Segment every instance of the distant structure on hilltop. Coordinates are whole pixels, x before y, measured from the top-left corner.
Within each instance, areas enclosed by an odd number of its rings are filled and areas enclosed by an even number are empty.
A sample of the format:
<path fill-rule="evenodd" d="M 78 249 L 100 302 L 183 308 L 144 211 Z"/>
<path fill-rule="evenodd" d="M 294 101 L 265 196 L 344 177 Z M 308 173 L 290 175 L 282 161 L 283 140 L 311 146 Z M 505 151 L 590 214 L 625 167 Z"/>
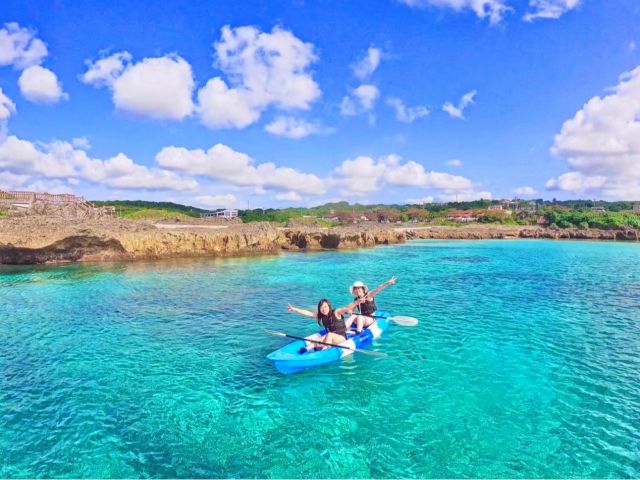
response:
<path fill-rule="evenodd" d="M 635 203 L 633 207 L 633 212 L 636 213 L 640 214 L 640 203 Z"/>
<path fill-rule="evenodd" d="M 107 216 L 115 215 L 115 207 L 97 207 L 82 197 L 70 194 L 53 194 L 40 192 L 22 191 L 0 191 L 0 208 L 6 209 L 10 215 L 38 215 L 67 218 L 96 218 Z"/>
<path fill-rule="evenodd" d="M 220 209 L 218 210 L 209 212 L 201 214 L 201 218 L 216 218 L 233 219 L 238 217 L 239 213 L 238 209 Z"/>

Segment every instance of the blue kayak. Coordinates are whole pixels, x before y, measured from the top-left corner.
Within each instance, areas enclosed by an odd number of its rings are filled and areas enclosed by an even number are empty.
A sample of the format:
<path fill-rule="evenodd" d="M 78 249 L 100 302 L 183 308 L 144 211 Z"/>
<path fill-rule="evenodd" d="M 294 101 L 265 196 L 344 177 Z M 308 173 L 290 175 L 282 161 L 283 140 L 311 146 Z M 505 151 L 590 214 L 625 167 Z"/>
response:
<path fill-rule="evenodd" d="M 305 353 L 300 353 L 301 348 L 305 346 L 306 342 L 297 340 L 269 354 L 267 358 L 272 361 L 277 369 L 284 374 L 289 374 L 336 361 L 353 354 L 353 350 L 332 347 L 317 351 L 311 350 Z M 359 334 L 347 333 L 347 340 L 340 345 L 355 349 L 360 349 L 370 345 L 374 339 L 379 337 L 388 327 L 390 323 L 388 312 L 379 311 L 374 314 L 380 317 L 370 326 L 365 329 Z M 326 329 L 305 338 L 317 339 L 326 334 Z"/>

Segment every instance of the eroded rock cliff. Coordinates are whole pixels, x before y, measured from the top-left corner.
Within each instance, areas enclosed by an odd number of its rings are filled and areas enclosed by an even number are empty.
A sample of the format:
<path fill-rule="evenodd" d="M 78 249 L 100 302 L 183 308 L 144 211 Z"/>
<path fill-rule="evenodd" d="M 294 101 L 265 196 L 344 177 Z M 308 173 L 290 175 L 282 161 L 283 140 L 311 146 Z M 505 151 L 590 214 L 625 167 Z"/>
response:
<path fill-rule="evenodd" d="M 436 226 L 413 228 L 399 228 L 372 226 L 357 226 L 328 229 L 303 227 L 277 228 L 268 224 L 250 224 L 210 225 L 203 221 L 192 225 L 162 225 L 111 218 L 93 221 L 68 221 L 33 217 L 29 218 L 0 218 L 0 264 L 31 264 L 84 261 L 150 259 L 186 256 L 229 256 L 274 253 L 282 249 L 291 250 L 349 249 L 401 243 L 411 239 L 485 239 L 530 238 L 640 241 L 640 230 L 602 230 L 558 229 L 518 226 L 471 225 L 458 227 Z"/>
<path fill-rule="evenodd" d="M 404 232 L 391 229 L 370 228 L 362 229 L 355 227 L 343 227 L 345 228 L 321 229 L 311 229 L 307 228 L 297 229 L 282 229 L 281 247 L 285 249 L 296 250 L 304 249 L 308 250 L 331 249 L 347 249 L 367 247 L 383 244 L 394 244 L 406 242 L 406 236 Z"/>
<path fill-rule="evenodd" d="M 58 222 L 50 220 L 22 218 L 18 219 L 0 220 L 0 264 L 31 264 L 82 261 L 148 259 L 185 256 L 228 256 L 273 253 L 282 249 L 295 250 L 314 250 L 370 247 L 380 244 L 390 244 L 404 242 L 407 236 L 402 232 L 375 228 L 363 230 L 354 228 L 322 229 L 278 229 L 268 224 L 230 225 L 221 227 L 203 224 L 158 226 L 149 223 L 112 219 L 102 222 Z"/>

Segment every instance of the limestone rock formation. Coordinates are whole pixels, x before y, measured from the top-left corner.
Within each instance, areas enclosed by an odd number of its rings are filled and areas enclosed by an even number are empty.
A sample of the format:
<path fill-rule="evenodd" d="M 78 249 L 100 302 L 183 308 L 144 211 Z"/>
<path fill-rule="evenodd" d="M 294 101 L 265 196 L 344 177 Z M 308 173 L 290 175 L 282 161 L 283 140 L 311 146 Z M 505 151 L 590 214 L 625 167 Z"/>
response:
<path fill-rule="evenodd" d="M 150 259 L 189 256 L 224 256 L 274 253 L 284 249 L 293 251 L 331 249 L 349 249 L 401 243 L 409 239 L 476 239 L 531 238 L 640 241 L 640 230 L 597 230 L 563 229 L 520 226 L 480 225 L 460 227 L 437 226 L 414 228 L 384 228 L 377 226 L 357 226 L 328 229 L 304 227 L 288 228 L 277 228 L 266 223 L 222 226 L 217 227 L 205 224 L 157 226 L 149 222 L 125 220 L 111 217 L 96 219 L 63 219 L 37 215 L 21 217 L 0 217 L 0 264 L 29 264 L 82 261 Z"/>
<path fill-rule="evenodd" d="M 342 227 L 344 228 L 324 229 L 286 229 L 282 232 L 283 236 L 282 247 L 285 249 L 296 250 L 304 249 L 309 250 L 332 249 L 344 249 L 370 247 L 382 244 L 392 244 L 403 243 L 406 239 L 404 232 L 387 229 L 360 229 L 356 227 Z"/>

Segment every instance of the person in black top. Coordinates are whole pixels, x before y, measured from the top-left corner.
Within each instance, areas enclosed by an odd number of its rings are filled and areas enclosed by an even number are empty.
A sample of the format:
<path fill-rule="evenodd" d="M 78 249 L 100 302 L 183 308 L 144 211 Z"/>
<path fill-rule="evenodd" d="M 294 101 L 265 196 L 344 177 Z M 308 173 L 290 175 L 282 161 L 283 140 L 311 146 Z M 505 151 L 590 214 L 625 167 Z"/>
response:
<path fill-rule="evenodd" d="M 373 315 L 377 308 L 374 297 L 384 289 L 396 283 L 397 277 L 393 276 L 390 280 L 382 284 L 372 291 L 368 293 L 367 286 L 361 281 L 354 282 L 350 289 L 351 293 L 355 296 L 355 301 L 361 301 L 357 311 L 347 321 L 347 327 L 350 327 L 355 321 L 356 325 L 356 333 L 361 333 L 363 329 L 374 323 L 375 319 L 368 315 Z"/>
<path fill-rule="evenodd" d="M 345 313 L 350 313 L 366 299 L 356 299 L 348 306 L 336 309 L 333 309 L 328 299 L 322 299 L 318 304 L 317 309 L 317 313 L 295 307 L 290 304 L 287 305 L 288 311 L 297 313 L 316 320 L 318 324 L 324 327 L 327 332 L 322 338 L 317 340 L 336 345 L 345 342 L 347 329 L 344 317 Z M 315 349 L 319 350 L 330 347 L 319 344 L 315 344 Z M 306 348 L 303 348 L 300 353 L 305 353 Z"/>

